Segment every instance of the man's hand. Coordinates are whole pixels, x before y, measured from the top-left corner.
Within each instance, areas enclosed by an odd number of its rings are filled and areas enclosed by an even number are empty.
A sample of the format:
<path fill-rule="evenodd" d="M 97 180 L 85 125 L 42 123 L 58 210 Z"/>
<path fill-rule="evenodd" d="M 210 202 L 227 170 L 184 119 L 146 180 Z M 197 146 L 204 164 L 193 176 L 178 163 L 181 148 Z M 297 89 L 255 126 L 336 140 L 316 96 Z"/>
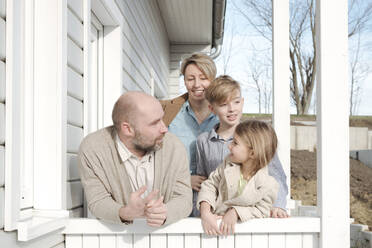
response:
<path fill-rule="evenodd" d="M 159 199 L 155 200 L 151 200 L 146 206 L 145 212 L 145 216 L 147 220 L 147 225 L 155 227 L 159 227 L 164 224 L 165 221 L 167 217 L 167 210 L 166 206 L 163 202 L 164 198 L 162 195 Z"/>
<path fill-rule="evenodd" d="M 283 209 L 278 207 L 273 207 L 275 208 L 271 209 L 271 217 L 274 218 L 288 218 L 289 216 L 287 212 Z"/>
<path fill-rule="evenodd" d="M 203 176 L 195 175 L 191 175 L 191 183 L 192 189 L 198 192 L 200 191 L 201 186 L 202 182 L 206 180 L 207 178 Z"/>
<path fill-rule="evenodd" d="M 145 212 L 146 204 L 154 199 L 158 193 L 158 190 L 155 190 L 150 193 L 147 197 L 143 199 L 141 196 L 143 195 L 147 188 L 148 187 L 144 186 L 139 189 L 131 194 L 129 200 L 129 202 L 127 206 L 123 207 L 119 210 L 119 215 L 122 220 L 127 221 L 131 221 L 135 219 L 136 218 L 144 217 L 145 216 Z"/>
<path fill-rule="evenodd" d="M 234 234 L 235 230 L 235 225 L 238 219 L 238 216 L 236 211 L 234 208 L 230 208 L 225 214 L 220 224 L 220 231 L 222 234 L 226 236 L 230 234 Z"/>

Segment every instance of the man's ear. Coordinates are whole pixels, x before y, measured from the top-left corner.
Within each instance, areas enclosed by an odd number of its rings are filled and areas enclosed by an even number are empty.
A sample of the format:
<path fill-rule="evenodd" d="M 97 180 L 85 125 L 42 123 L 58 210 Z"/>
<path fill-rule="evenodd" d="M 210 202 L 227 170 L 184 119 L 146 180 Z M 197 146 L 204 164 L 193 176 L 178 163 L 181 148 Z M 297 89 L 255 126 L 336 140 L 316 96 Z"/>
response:
<path fill-rule="evenodd" d="M 121 126 L 121 131 L 124 136 L 130 137 L 134 136 L 134 132 L 135 134 L 133 127 L 127 122 L 122 122 L 120 128 Z"/>

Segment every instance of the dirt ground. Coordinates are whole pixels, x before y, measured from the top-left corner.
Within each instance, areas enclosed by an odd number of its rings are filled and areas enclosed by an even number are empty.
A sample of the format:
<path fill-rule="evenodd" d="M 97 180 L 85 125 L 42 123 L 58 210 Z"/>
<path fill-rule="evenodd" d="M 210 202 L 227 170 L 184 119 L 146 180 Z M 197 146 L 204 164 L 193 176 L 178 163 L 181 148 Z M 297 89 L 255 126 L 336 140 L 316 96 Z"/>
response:
<path fill-rule="evenodd" d="M 368 167 L 359 161 L 350 158 L 350 216 L 355 219 L 355 223 L 367 225 L 369 226 L 369 230 L 372 231 L 372 169 Z M 307 151 L 291 150 L 291 198 L 297 200 L 301 200 L 303 205 L 316 205 L 317 198 L 316 167 L 316 153 Z"/>

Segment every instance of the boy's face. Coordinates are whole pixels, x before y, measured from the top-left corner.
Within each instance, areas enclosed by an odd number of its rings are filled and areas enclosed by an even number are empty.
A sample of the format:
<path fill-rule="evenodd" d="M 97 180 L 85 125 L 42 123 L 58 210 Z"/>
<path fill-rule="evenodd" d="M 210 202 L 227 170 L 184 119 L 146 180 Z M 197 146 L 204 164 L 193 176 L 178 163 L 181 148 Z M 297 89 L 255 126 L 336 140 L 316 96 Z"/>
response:
<path fill-rule="evenodd" d="M 210 107 L 211 111 L 218 116 L 220 121 L 220 125 L 224 125 L 231 126 L 237 125 L 240 121 L 242 114 L 242 110 L 244 102 L 244 100 L 241 96 L 240 92 L 238 90 L 234 91 L 226 101 L 221 103 L 213 103 Z"/>

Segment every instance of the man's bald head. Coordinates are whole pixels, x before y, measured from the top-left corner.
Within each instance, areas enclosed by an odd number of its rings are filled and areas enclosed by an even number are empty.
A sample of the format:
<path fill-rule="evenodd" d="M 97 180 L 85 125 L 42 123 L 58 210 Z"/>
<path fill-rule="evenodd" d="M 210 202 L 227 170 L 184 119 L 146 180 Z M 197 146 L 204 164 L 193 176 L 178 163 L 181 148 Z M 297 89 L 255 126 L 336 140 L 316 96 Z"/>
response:
<path fill-rule="evenodd" d="M 149 106 L 154 106 L 154 104 L 160 104 L 158 100 L 151 96 L 143 92 L 135 91 L 130 91 L 122 94 L 116 102 L 113 109 L 112 114 L 112 119 L 115 127 L 118 132 L 120 131 L 120 126 L 122 122 L 127 122 L 132 125 L 136 125 L 138 117 L 145 115 L 147 110 Z"/>

